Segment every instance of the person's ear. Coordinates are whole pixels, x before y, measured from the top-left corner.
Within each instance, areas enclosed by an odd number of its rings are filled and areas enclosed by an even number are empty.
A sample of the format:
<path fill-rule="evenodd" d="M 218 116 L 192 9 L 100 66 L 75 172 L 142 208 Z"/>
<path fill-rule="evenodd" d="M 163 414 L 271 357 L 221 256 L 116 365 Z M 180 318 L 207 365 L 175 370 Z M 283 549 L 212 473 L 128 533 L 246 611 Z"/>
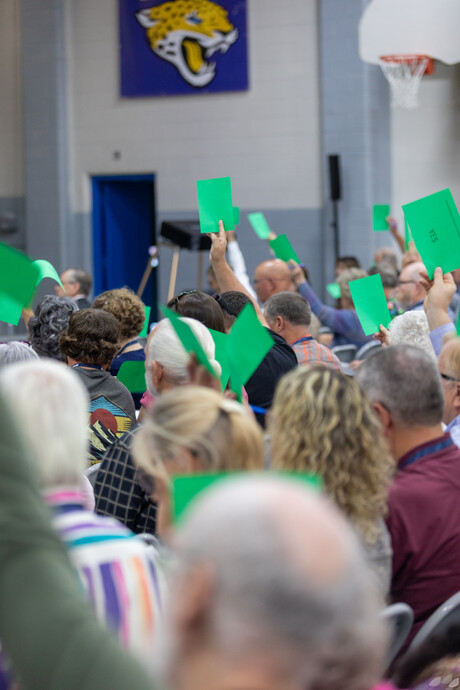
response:
<path fill-rule="evenodd" d="M 151 371 L 152 380 L 154 387 L 157 391 L 161 391 L 161 385 L 164 380 L 165 373 L 163 365 L 156 361 L 153 361 Z"/>
<path fill-rule="evenodd" d="M 178 586 L 174 594 L 174 603 L 172 607 L 172 616 L 174 626 L 179 633 L 188 634 L 190 642 L 196 640 L 194 636 L 198 630 L 203 628 L 211 606 L 211 602 L 215 589 L 215 570 L 210 563 L 200 563 L 192 566 L 188 569 L 186 586 Z"/>
<path fill-rule="evenodd" d="M 378 418 L 381 424 L 384 434 L 386 435 L 390 432 L 393 427 L 393 421 L 392 417 L 390 413 L 382 404 L 378 402 L 373 402 L 372 407 Z"/>
<path fill-rule="evenodd" d="M 273 330 L 278 333 L 282 332 L 284 328 L 284 320 L 282 316 L 279 315 L 275 317 L 274 326 Z"/>
<path fill-rule="evenodd" d="M 458 381 L 456 384 L 456 394 L 454 398 L 453 403 L 454 408 L 457 412 L 457 414 L 460 414 L 460 384 Z"/>

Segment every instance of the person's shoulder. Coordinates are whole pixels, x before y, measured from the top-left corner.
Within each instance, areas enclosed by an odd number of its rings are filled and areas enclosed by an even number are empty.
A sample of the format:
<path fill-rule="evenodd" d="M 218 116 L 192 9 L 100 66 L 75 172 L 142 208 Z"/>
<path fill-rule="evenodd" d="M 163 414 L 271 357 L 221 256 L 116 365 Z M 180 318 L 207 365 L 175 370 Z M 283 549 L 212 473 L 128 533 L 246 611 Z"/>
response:
<path fill-rule="evenodd" d="M 266 329 L 274 341 L 274 345 L 268 354 L 273 353 L 282 354 L 288 357 L 294 361 L 296 358 L 293 348 L 289 345 L 285 339 L 277 333 L 266 327 Z"/>

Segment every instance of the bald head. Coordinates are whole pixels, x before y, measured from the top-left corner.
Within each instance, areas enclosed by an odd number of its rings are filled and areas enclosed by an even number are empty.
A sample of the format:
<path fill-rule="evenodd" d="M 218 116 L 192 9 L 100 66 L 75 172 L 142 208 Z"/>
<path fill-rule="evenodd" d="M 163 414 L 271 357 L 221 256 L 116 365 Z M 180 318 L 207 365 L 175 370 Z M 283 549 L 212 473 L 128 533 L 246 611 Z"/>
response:
<path fill-rule="evenodd" d="M 274 294 L 283 291 L 294 291 L 294 286 L 291 277 L 291 273 L 286 262 L 277 259 L 273 259 L 262 263 L 256 267 L 254 275 L 254 288 L 257 294 L 259 300 L 262 304 Z"/>
<path fill-rule="evenodd" d="M 405 266 L 401 272 L 398 284 L 394 293 L 398 301 L 404 309 L 409 309 L 425 298 L 426 293 L 420 282 L 421 272 L 426 270 L 423 262 L 414 262 Z"/>
<path fill-rule="evenodd" d="M 179 566 L 174 599 L 178 606 L 184 594 L 176 586 L 190 582 L 190 572 L 202 566 L 212 573 L 212 581 L 202 617 L 207 631 L 206 639 L 212 639 L 220 654 L 246 664 L 271 664 L 273 673 L 287 683 L 295 677 L 301 687 L 329 687 L 329 668 L 340 669 L 340 683 L 355 688 L 368 688 L 377 680 L 384 636 L 377 614 L 381 604 L 373 579 L 366 565 L 355 535 L 331 505 L 299 483 L 284 479 L 255 476 L 229 480 L 203 495 L 190 509 L 187 521 L 177 537 Z"/>

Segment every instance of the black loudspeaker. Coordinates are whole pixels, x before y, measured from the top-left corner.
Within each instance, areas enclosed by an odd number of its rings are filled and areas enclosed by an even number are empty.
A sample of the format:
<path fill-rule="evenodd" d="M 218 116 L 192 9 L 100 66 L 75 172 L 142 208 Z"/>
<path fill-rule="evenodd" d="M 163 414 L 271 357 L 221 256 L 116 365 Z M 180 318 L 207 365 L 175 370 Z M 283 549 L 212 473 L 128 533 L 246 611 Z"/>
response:
<path fill-rule="evenodd" d="M 340 169 L 340 155 L 328 155 L 329 167 L 330 193 L 330 199 L 335 201 L 341 199 L 341 192 Z"/>
<path fill-rule="evenodd" d="M 209 250 L 211 246 L 211 240 L 204 234 L 200 234 L 200 225 L 198 221 L 173 221 L 162 222 L 160 235 L 182 249 L 186 249 L 194 251 L 199 250 Z"/>

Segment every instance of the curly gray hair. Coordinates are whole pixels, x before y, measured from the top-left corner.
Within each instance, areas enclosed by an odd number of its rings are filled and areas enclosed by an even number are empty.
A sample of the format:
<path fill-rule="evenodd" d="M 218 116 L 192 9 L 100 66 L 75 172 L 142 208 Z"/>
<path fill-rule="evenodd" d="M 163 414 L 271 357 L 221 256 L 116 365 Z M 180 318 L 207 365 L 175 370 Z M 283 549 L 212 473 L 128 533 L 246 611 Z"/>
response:
<path fill-rule="evenodd" d="M 71 315 L 79 309 L 75 301 L 68 297 L 60 297 L 47 295 L 40 301 L 36 307 L 34 316 L 30 319 L 28 327 L 30 341 L 33 348 L 40 357 L 47 357 L 61 361 L 65 361 L 65 356 L 60 354 L 59 347 L 59 336 L 67 327 Z"/>

